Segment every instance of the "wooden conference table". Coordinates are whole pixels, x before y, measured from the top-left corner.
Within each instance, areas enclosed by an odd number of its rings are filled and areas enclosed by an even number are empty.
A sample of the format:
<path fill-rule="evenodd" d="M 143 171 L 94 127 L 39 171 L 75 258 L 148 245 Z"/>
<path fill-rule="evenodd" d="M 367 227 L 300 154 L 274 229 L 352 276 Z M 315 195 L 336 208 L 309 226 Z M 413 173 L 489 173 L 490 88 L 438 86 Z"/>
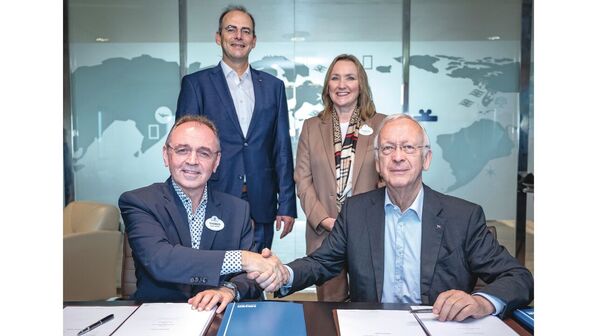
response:
<path fill-rule="evenodd" d="M 337 335 L 332 312 L 333 309 L 367 309 L 408 310 L 410 306 L 402 304 L 373 303 L 355 302 L 324 302 L 294 301 L 294 302 L 303 304 L 307 334 L 310 336 L 330 336 Z M 87 301 L 85 302 L 63 302 L 64 306 L 118 306 L 139 305 L 139 303 L 132 301 Z M 511 328 L 520 335 L 533 335 L 510 317 L 503 321 Z M 224 314 L 216 314 L 207 333 L 207 336 L 216 336 Z"/>

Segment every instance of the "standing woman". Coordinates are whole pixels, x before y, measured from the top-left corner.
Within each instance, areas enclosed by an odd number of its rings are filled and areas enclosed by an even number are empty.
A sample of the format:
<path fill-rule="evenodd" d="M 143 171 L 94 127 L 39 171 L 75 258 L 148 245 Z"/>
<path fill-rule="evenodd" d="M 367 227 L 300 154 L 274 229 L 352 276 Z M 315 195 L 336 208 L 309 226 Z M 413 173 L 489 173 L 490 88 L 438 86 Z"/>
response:
<path fill-rule="evenodd" d="M 373 141 L 375 133 L 385 115 L 376 113 L 365 69 L 354 55 L 343 54 L 336 57 L 331 64 L 326 74 L 322 95 L 324 110 L 315 117 L 307 119 L 303 125 L 298 146 L 294 178 L 297 185 L 298 195 L 308 223 L 306 231 L 307 255 L 317 249 L 333 227 L 341 206 L 347 197 L 372 190 L 378 187 L 380 179 L 375 167 Z M 344 301 L 349 298 L 346 268 L 340 275 L 317 287 L 318 301 Z"/>

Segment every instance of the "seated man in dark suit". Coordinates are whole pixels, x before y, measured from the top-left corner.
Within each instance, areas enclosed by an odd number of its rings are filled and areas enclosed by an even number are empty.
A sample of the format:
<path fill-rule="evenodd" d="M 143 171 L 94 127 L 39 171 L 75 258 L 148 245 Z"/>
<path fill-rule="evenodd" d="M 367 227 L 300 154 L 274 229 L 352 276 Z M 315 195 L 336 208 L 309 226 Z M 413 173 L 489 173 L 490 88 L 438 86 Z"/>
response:
<path fill-rule="evenodd" d="M 220 160 L 220 147 L 216 129 L 212 122 L 202 116 L 187 116 L 178 120 L 171 130 L 163 148 L 163 160 L 171 175 L 164 183 L 156 183 L 146 187 L 124 193 L 120 198 L 119 203 L 136 267 L 137 287 L 134 299 L 140 301 L 175 301 L 188 300 L 194 309 L 210 309 L 220 302 L 219 313 L 229 302 L 243 298 L 259 298 L 262 292 L 253 279 L 249 280 L 242 271 L 263 271 L 264 277 L 275 279 L 281 275 L 283 267 L 277 258 L 270 260 L 249 251 L 253 243 L 253 232 L 250 222 L 250 212 L 248 203 L 236 197 L 209 189 L 207 182 L 217 168 Z"/>
<path fill-rule="evenodd" d="M 422 183 L 422 171 L 429 168 L 432 155 L 428 136 L 418 122 L 408 115 L 400 114 L 386 117 L 381 125 L 379 133 L 374 140 L 377 170 L 384 179 L 387 187 L 347 198 L 329 236 L 318 249 L 309 255 L 288 264 L 289 279 L 280 290 L 280 294 L 286 295 L 314 284 L 321 284 L 339 273 L 346 263 L 350 279 L 350 297 L 352 301 L 387 302 L 433 305 L 433 312 L 439 316 L 439 320 L 463 320 L 468 317 L 478 318 L 491 314 L 503 316 L 519 306 L 528 304 L 533 299 L 533 279 L 531 274 L 499 244 L 487 228 L 482 208 L 475 204 L 437 192 Z M 270 280 L 258 281 L 266 290 L 274 290 L 282 284 Z M 478 277 L 488 284 L 476 293 L 472 292 Z M 257 273 L 248 276 L 256 277 Z"/>

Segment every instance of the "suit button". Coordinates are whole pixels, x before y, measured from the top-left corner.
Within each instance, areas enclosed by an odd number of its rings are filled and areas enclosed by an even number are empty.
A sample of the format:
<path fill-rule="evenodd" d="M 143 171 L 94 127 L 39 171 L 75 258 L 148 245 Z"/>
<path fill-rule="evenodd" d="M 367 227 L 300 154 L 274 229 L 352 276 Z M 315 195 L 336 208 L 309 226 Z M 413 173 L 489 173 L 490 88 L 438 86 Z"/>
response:
<path fill-rule="evenodd" d="M 191 283 L 195 282 L 195 278 L 193 277 L 191 277 L 190 280 Z"/>
<path fill-rule="evenodd" d="M 244 176 L 240 175 L 237 177 L 241 180 L 244 178 L 242 177 Z"/>
<path fill-rule="evenodd" d="M 203 277 L 201 278 L 200 279 L 201 284 L 202 283 L 206 283 L 207 282 L 207 278 Z"/>
<path fill-rule="evenodd" d="M 248 147 L 248 143 L 246 142 L 242 144 L 244 145 L 242 146 Z"/>

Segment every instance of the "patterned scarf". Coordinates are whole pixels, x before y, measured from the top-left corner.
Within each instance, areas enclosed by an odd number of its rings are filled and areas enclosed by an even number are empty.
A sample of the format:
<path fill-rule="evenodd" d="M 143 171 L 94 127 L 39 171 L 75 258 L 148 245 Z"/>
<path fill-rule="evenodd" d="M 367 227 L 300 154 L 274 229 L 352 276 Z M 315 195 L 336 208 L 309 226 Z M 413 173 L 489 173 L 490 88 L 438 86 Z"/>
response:
<path fill-rule="evenodd" d="M 356 107 L 351 116 L 345 138 L 343 140 L 338 115 L 334 108 L 332 115 L 333 127 L 334 145 L 336 172 L 337 191 L 336 194 L 336 204 L 339 211 L 346 198 L 345 190 L 347 185 L 350 172 L 355 153 L 358 137 L 358 131 L 360 127 L 360 119 L 358 111 L 358 107 Z"/>

